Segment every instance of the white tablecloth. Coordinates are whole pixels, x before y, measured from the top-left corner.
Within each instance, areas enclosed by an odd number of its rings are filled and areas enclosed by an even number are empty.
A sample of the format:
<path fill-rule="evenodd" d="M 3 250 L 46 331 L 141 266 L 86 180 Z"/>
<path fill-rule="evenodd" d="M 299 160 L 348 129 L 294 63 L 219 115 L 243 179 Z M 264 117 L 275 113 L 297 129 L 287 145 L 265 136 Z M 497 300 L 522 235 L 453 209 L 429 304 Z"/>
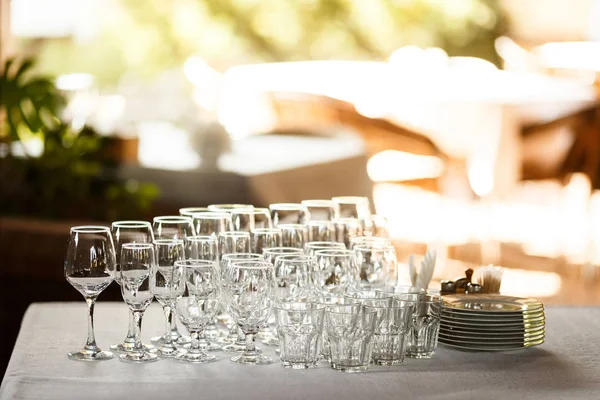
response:
<path fill-rule="evenodd" d="M 27 399 L 211 399 L 334 399 L 345 400 L 370 398 L 374 400 L 423 398 L 432 399 L 600 399 L 600 308 L 547 308 L 547 342 L 540 347 L 510 352 L 496 353 L 461 352 L 440 346 L 434 359 L 426 360 L 407 360 L 404 365 L 392 368 L 374 367 L 368 373 L 350 374 L 332 371 L 325 364 L 315 369 L 299 371 L 282 368 L 278 363 L 267 366 L 242 366 L 229 362 L 230 354 L 216 352 L 219 361 L 210 364 L 190 365 L 171 360 L 162 360 L 144 365 L 123 363 L 117 360 L 90 363 L 70 361 L 66 355 L 68 351 L 80 348 L 84 342 L 86 331 L 85 306 L 82 299 L 81 303 L 56 303 L 34 304 L 28 309 L 9 365 L 0 389 L 0 400 Z M 126 329 L 127 313 L 125 304 L 99 302 L 96 308 L 96 333 L 98 344 L 105 348 L 123 338 Z M 146 341 L 163 329 L 162 313 L 154 303 L 144 317 L 143 337 Z M 266 352 L 275 357 L 271 347 Z"/>

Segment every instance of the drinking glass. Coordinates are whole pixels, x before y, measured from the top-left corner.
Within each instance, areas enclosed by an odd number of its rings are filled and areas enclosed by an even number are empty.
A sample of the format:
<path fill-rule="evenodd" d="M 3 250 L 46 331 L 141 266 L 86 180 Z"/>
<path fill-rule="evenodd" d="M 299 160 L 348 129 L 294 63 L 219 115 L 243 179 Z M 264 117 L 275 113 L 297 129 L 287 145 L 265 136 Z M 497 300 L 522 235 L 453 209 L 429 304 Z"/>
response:
<path fill-rule="evenodd" d="M 333 197 L 332 201 L 338 204 L 341 218 L 351 218 L 364 219 L 370 217 L 370 203 L 368 197 L 352 196 L 340 196 L 338 197 Z"/>
<path fill-rule="evenodd" d="M 218 236 L 218 241 L 219 253 L 221 257 L 225 254 L 240 253 L 249 253 L 250 249 L 250 233 L 246 232 L 238 231 L 232 231 L 230 232 L 221 232 Z"/>
<path fill-rule="evenodd" d="M 361 223 L 358 219 L 354 218 L 342 218 L 335 221 L 336 231 L 336 241 L 343 243 L 350 250 L 350 242 L 353 238 L 363 236 L 363 229 Z"/>
<path fill-rule="evenodd" d="M 303 224 L 310 219 L 310 215 L 307 209 L 304 205 L 295 203 L 277 203 L 269 205 L 269 209 L 271 213 L 271 218 L 274 226 L 276 227 L 280 224 Z"/>
<path fill-rule="evenodd" d="M 120 254 L 123 244 L 128 243 L 152 243 L 154 239 L 151 223 L 144 221 L 116 221 L 111 224 L 111 233 L 114 241 L 116 261 L 116 271 L 119 271 Z M 111 350 L 119 352 L 127 352 L 133 349 L 135 342 L 135 323 L 133 313 L 129 309 L 129 320 L 128 329 L 126 337 L 122 343 L 109 346 Z M 155 346 L 143 344 L 147 351 L 153 351 Z M 120 285 L 118 274 L 115 274 L 115 281 Z"/>
<path fill-rule="evenodd" d="M 282 245 L 282 233 L 281 229 L 275 228 L 261 228 L 257 229 L 254 229 L 251 234 L 251 244 L 253 253 L 262 254 L 264 248 L 281 247 Z"/>
<path fill-rule="evenodd" d="M 360 305 L 332 305 L 327 307 L 325 312 L 327 335 L 329 340 L 331 363 L 331 367 L 336 370 L 348 372 L 363 372 L 368 370 L 371 359 L 373 338 L 376 320 L 376 313 L 372 310 L 365 308 Z"/>
<path fill-rule="evenodd" d="M 339 242 L 322 242 L 316 241 L 318 242 L 310 242 L 306 243 L 304 249 L 306 254 L 311 256 L 315 256 L 316 251 L 321 250 L 340 249 L 345 250 L 346 248 L 344 244 Z"/>
<path fill-rule="evenodd" d="M 183 208 L 179 208 L 179 215 L 184 216 L 192 218 L 193 214 L 206 212 L 210 212 L 211 210 L 207 207 L 187 207 Z"/>
<path fill-rule="evenodd" d="M 82 294 L 88 307 L 88 332 L 86 344 L 82 350 L 68 353 L 69 358 L 73 360 L 90 361 L 111 359 L 114 355 L 109 351 L 102 351 L 96 344 L 93 325 L 93 318 L 95 301 L 101 292 L 108 287 L 115 277 L 116 263 L 115 250 L 109 227 L 101 226 L 76 226 L 71 228 L 64 265 L 65 278 L 78 291 Z"/>
<path fill-rule="evenodd" d="M 253 209 L 254 207 L 253 205 L 247 204 L 212 204 L 208 206 L 208 210 L 215 212 L 225 212 L 229 213 L 233 210 L 238 209 Z"/>
<path fill-rule="evenodd" d="M 307 242 L 327 241 L 334 241 L 336 238 L 336 227 L 334 222 L 326 220 L 311 220 L 307 221 L 306 225 L 308 233 L 308 237 Z"/>
<path fill-rule="evenodd" d="M 254 207 L 254 229 L 263 228 L 273 228 L 273 225 L 269 208 L 258 208 Z"/>
<path fill-rule="evenodd" d="M 270 316 L 275 286 L 274 270 L 272 264 L 262 261 L 238 261 L 229 264 L 225 276 L 224 289 L 228 312 L 244 332 L 246 339 L 246 350 L 241 354 L 231 359 L 231 361 L 242 364 L 258 365 L 263 364 L 271 364 L 273 360 L 258 353 L 255 348 L 254 338 L 261 326 L 267 323 Z"/>
<path fill-rule="evenodd" d="M 193 214 L 193 223 L 194 229 L 197 235 L 212 235 L 217 236 L 222 232 L 231 231 L 233 226 L 230 214 L 225 212 L 205 212 Z"/>
<path fill-rule="evenodd" d="M 154 217 L 152 226 L 155 239 L 177 239 L 182 240 L 188 236 L 194 236 L 195 234 L 191 218 L 183 216 L 157 216 L 159 217 Z"/>
<path fill-rule="evenodd" d="M 359 287 L 372 288 L 383 287 L 387 285 L 395 286 L 397 283 L 397 263 L 395 250 L 393 246 L 383 246 L 376 244 L 365 244 L 361 245 L 355 245 L 354 250 L 355 254 L 360 276 Z"/>
<path fill-rule="evenodd" d="M 291 247 L 275 247 L 273 248 L 267 248 L 263 250 L 263 254 L 265 261 L 272 263 L 274 265 L 277 257 L 284 255 L 305 255 L 302 249 L 295 248 Z"/>
<path fill-rule="evenodd" d="M 319 359 L 322 336 L 325 306 L 321 304 L 317 304 L 301 302 L 284 302 L 276 305 L 275 309 L 277 324 L 277 329 L 280 346 L 280 357 L 282 366 L 297 369 L 304 369 L 316 367 Z"/>
<path fill-rule="evenodd" d="M 154 245 L 149 243 L 128 243 L 123 245 L 121 253 L 121 262 L 119 274 L 121 281 L 121 291 L 124 300 L 133 312 L 136 325 L 135 334 L 135 341 L 134 350 L 120 355 L 120 360 L 127 362 L 147 362 L 159 360 L 157 355 L 146 351 L 142 345 L 141 340 L 141 331 L 143 314 L 152 301 L 154 294 L 156 269 L 157 269 L 154 249 Z"/>
<path fill-rule="evenodd" d="M 173 317 L 176 310 L 176 298 L 180 294 L 182 271 L 181 267 L 176 266 L 177 262 L 184 259 L 184 243 L 182 240 L 170 239 L 159 239 L 154 242 L 157 264 L 157 268 L 155 272 L 155 282 L 154 293 L 155 297 L 163 309 L 165 317 L 165 332 L 162 337 L 154 338 L 154 342 L 159 342 L 158 354 L 164 357 L 173 357 L 177 350 L 171 334 L 174 326 L 176 330 L 176 322 Z"/>
<path fill-rule="evenodd" d="M 331 306 L 348 305 L 352 305 L 359 306 L 362 304 L 358 300 L 342 296 L 334 295 L 322 295 L 317 302 L 325 306 L 326 308 Z M 328 361 L 331 359 L 330 352 L 330 348 L 329 341 L 327 333 L 326 324 L 326 318 L 324 324 L 324 328 L 322 334 L 322 339 L 321 354 L 322 358 Z"/>
<path fill-rule="evenodd" d="M 201 259 L 205 260 L 218 261 L 219 255 L 217 238 L 212 235 L 197 235 L 184 238 L 185 259 Z"/>
<path fill-rule="evenodd" d="M 304 200 L 300 203 L 306 207 L 309 212 L 311 220 L 325 220 L 334 221 L 340 217 L 340 210 L 339 205 L 335 202 L 331 200 Z"/>
<path fill-rule="evenodd" d="M 397 365 L 403 363 L 406 350 L 405 346 L 412 322 L 413 310 L 414 306 L 412 302 L 392 299 L 391 301 L 375 301 L 365 304 L 366 310 L 373 310 L 376 315 L 376 319 L 373 343 L 372 359 L 375 364 L 382 365 Z"/>
<path fill-rule="evenodd" d="M 222 349 L 223 351 L 230 352 L 242 352 L 246 350 L 245 336 L 242 330 L 237 324 L 230 320 L 229 321 L 229 332 L 226 338 L 221 339 L 219 343 L 226 344 Z M 261 261 L 265 258 L 262 254 L 245 253 L 231 253 L 222 255 L 221 264 L 220 263 L 223 284 L 225 282 L 224 277 L 230 263 L 238 261 Z M 226 305 L 226 299 L 223 298 L 222 305 Z"/>
<path fill-rule="evenodd" d="M 306 225 L 302 224 L 279 224 L 277 228 L 282 230 L 282 246 L 287 247 L 293 247 L 302 249 L 307 241 L 308 237 L 308 231 Z"/>
<path fill-rule="evenodd" d="M 430 358 L 435 354 L 437 347 L 439 329 L 441 317 L 442 300 L 441 296 L 422 293 L 416 294 L 401 294 L 395 296 L 397 299 L 412 303 L 414 308 L 408 340 L 406 355 L 412 358 Z"/>
<path fill-rule="evenodd" d="M 276 289 L 274 295 L 277 302 L 306 301 L 312 301 L 317 298 L 318 292 L 313 280 L 315 274 L 318 267 L 315 258 L 310 256 L 294 254 L 278 256 L 275 261 L 274 268 L 275 273 Z"/>
<path fill-rule="evenodd" d="M 255 216 L 257 213 L 254 208 L 238 208 L 230 210 L 230 214 L 232 219 L 233 226 L 233 230 L 238 231 L 250 232 L 254 229 L 255 225 Z"/>
<path fill-rule="evenodd" d="M 190 333 L 192 340 L 190 347 L 186 350 L 180 351 L 176 356 L 177 360 L 195 363 L 203 363 L 214 361 L 217 357 L 205 353 L 201 347 L 199 339 L 203 329 L 217 314 L 219 307 L 221 284 L 221 279 L 217 262 L 208 260 L 186 260 L 176 262 L 177 266 L 182 268 L 185 285 L 183 294 L 177 298 L 177 313 L 180 321 Z"/>
<path fill-rule="evenodd" d="M 359 281 L 360 277 L 354 253 L 350 250 L 333 248 L 334 249 L 316 250 L 314 254 L 318 265 L 318 274 L 314 277 L 317 287 L 321 288 L 322 292 L 330 294 L 342 295 L 347 289 L 355 285 Z"/>

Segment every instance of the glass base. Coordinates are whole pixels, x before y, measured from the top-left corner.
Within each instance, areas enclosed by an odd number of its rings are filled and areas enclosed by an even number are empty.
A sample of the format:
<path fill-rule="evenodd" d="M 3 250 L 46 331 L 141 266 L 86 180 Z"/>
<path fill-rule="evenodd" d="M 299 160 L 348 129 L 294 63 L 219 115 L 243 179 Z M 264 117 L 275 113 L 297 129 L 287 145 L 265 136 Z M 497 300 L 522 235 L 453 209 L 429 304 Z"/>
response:
<path fill-rule="evenodd" d="M 336 370 L 336 371 L 353 373 L 358 372 L 365 372 L 367 371 L 369 366 L 367 365 L 343 365 L 337 364 L 332 362 L 331 365 L 332 369 Z"/>
<path fill-rule="evenodd" d="M 156 350 L 156 354 L 161 357 L 175 357 L 179 350 L 174 346 L 167 347 L 163 346 L 161 346 Z"/>
<path fill-rule="evenodd" d="M 206 363 L 216 361 L 216 357 L 214 355 L 208 354 L 201 352 L 195 353 L 197 352 L 191 353 L 187 351 L 180 351 L 175 357 L 176 360 L 184 362 L 197 363 Z"/>
<path fill-rule="evenodd" d="M 214 342 L 200 342 L 199 346 L 202 351 L 219 351 L 223 349 L 223 347 L 221 344 Z M 177 347 L 184 349 L 189 349 L 191 345 L 190 343 L 185 343 L 187 344 L 180 345 Z"/>
<path fill-rule="evenodd" d="M 313 368 L 317 367 L 317 362 L 292 362 L 282 361 L 281 364 L 284 368 L 299 369 L 306 369 Z"/>
<path fill-rule="evenodd" d="M 185 345 L 190 343 L 192 339 L 188 336 L 179 335 L 176 339 L 175 335 L 172 335 L 172 340 L 175 345 Z M 165 343 L 164 336 L 157 336 L 151 338 L 151 342 L 155 345 L 159 346 Z"/>
<path fill-rule="evenodd" d="M 121 354 L 119 357 L 120 360 L 124 362 L 137 363 L 158 361 L 159 359 L 157 355 L 152 353 L 144 352 L 142 353 L 133 353 Z"/>
<path fill-rule="evenodd" d="M 378 359 L 380 360 L 372 360 L 373 364 L 377 365 L 386 366 L 395 366 L 403 364 L 404 360 L 403 359 L 393 360 L 382 360 Z"/>
<path fill-rule="evenodd" d="M 110 350 L 115 351 L 121 353 L 128 353 L 133 351 L 134 347 L 134 343 L 124 342 L 117 345 L 112 345 L 110 346 Z M 157 351 L 157 350 L 153 345 L 147 344 L 143 344 L 144 351 L 152 353 Z"/>
<path fill-rule="evenodd" d="M 408 351 L 406 354 L 407 357 L 418 359 L 423 359 L 432 358 L 435 353 L 435 351 Z"/>
<path fill-rule="evenodd" d="M 246 351 L 246 345 L 244 344 L 242 345 L 236 342 L 232 344 L 224 346 L 221 349 L 222 351 L 232 353 L 242 353 Z M 262 353 L 262 349 L 258 347 L 255 348 L 256 353 Z"/>
<path fill-rule="evenodd" d="M 232 358 L 231 357 L 231 361 L 235 363 L 247 365 L 265 365 L 272 364 L 274 361 L 269 357 L 261 355 L 257 353 L 252 354 L 244 353 Z"/>
<path fill-rule="evenodd" d="M 103 351 L 99 349 L 95 351 L 91 351 L 86 349 L 81 349 L 83 350 L 68 353 L 69 359 L 79 361 L 94 361 L 109 360 L 114 357 L 113 353 L 109 351 Z"/>

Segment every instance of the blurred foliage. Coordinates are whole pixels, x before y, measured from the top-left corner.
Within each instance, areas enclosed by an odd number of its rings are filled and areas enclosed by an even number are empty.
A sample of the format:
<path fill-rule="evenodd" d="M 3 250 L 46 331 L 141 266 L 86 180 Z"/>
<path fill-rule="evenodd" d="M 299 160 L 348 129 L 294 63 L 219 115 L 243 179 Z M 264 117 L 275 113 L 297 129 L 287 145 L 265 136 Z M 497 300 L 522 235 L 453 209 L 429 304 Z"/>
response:
<path fill-rule="evenodd" d="M 127 181 L 123 183 L 116 175 L 116 162 L 108 156 L 107 150 L 114 138 L 100 136 L 89 127 L 77 132 L 58 120 L 59 106 L 66 102 L 50 79 L 28 73 L 33 64 L 32 60 L 19 61 L 10 58 L 5 65 L 0 78 L 0 130 L 0 180 L 1 184 L 0 213 L 10 215 L 22 215 L 46 218 L 70 218 L 104 220 L 108 221 L 125 218 L 134 218 L 149 207 L 158 194 L 158 189 L 153 185 Z M 24 148 L 23 141 L 32 138 L 42 139 L 44 152 L 38 156 L 30 156 L 26 150 L 15 154 L 14 148 Z"/>
<path fill-rule="evenodd" d="M 127 70 L 143 77 L 151 77 L 169 68 L 179 68 L 190 55 L 199 54 L 216 68 L 222 70 L 232 65 L 259 62 L 323 59 L 386 60 L 393 50 L 406 45 L 443 47 L 451 56 L 471 56 L 480 57 L 498 64 L 499 60 L 494 48 L 494 40 L 506 31 L 506 19 L 497 0 L 314 0 L 292 1 L 270 0 L 103 0 L 103 7 L 97 12 L 100 23 L 99 31 L 91 41 L 63 40 L 48 40 L 39 48 L 45 70 L 53 73 L 88 72 L 96 75 L 101 85 L 115 84 Z"/>

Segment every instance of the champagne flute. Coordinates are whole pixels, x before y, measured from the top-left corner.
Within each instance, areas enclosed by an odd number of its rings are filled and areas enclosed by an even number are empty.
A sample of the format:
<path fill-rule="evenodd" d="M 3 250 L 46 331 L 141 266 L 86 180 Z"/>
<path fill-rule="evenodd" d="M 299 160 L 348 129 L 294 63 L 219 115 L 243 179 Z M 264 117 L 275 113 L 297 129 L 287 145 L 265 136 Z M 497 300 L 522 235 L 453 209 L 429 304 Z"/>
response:
<path fill-rule="evenodd" d="M 155 289 L 156 260 L 154 250 L 154 245 L 149 243 L 128 243 L 123 245 L 121 252 L 121 263 L 119 273 L 121 284 L 122 297 L 134 314 L 134 318 L 136 327 L 135 332 L 135 344 L 132 351 L 120 355 L 120 361 L 131 362 L 147 362 L 159 360 L 157 355 L 146 351 L 141 342 L 141 331 L 143 314 L 152 301 Z"/>
<path fill-rule="evenodd" d="M 111 231 L 115 246 L 116 263 L 116 271 L 119 271 L 120 259 L 120 255 L 123 244 L 128 243 L 153 243 L 154 237 L 151 224 L 146 221 L 116 221 L 111 224 Z M 135 324 L 133 312 L 129 309 L 129 323 L 127 335 L 122 343 L 110 346 L 111 350 L 119 352 L 127 352 L 133 349 L 135 342 Z M 154 346 L 144 344 L 147 351 L 154 351 Z M 114 280 L 120 285 L 121 283 L 117 273 Z"/>
<path fill-rule="evenodd" d="M 71 227 L 64 267 L 65 277 L 70 284 L 83 295 L 88 307 L 88 334 L 86 344 L 82 350 L 68 353 L 69 358 L 73 360 L 90 361 L 111 359 L 114 355 L 109 351 L 102 351 L 96 344 L 94 331 L 93 318 L 95 301 L 101 292 L 108 287 L 115 277 L 116 261 L 114 245 L 109 227 L 99 226 L 78 226 Z"/>

